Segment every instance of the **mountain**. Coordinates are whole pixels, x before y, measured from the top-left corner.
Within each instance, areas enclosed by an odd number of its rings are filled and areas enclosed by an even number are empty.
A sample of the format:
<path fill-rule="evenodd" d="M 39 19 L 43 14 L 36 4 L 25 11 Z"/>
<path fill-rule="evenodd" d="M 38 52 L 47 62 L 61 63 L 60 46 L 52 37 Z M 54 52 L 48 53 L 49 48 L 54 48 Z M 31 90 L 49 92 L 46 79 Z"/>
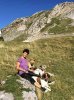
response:
<path fill-rule="evenodd" d="M 36 39 L 45 38 L 49 37 L 51 35 L 66 34 L 73 34 L 74 32 L 74 2 L 65 2 L 57 5 L 52 9 L 47 11 L 43 11 L 36 13 L 29 17 L 18 18 L 9 25 L 6 27 L 2 29 L 1 30 L 3 39 L 5 40 L 3 41 L 19 40 L 26 42 L 30 42 L 36 40 Z"/>
<path fill-rule="evenodd" d="M 0 31 L 0 38 L 1 36 L 1 29 Z"/>

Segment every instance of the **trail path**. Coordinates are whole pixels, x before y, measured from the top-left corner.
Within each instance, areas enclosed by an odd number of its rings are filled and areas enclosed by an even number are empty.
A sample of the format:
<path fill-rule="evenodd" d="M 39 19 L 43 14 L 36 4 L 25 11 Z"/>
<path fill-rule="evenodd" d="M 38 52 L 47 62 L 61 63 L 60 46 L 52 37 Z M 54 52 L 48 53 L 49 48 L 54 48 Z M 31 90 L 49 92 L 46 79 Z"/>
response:
<path fill-rule="evenodd" d="M 32 42 L 39 39 L 54 38 L 61 37 L 67 37 L 74 36 L 74 33 L 71 33 L 67 34 L 63 34 L 51 35 L 46 34 L 42 36 L 41 34 L 38 34 L 28 37 L 27 40 L 23 41 L 24 42 Z"/>

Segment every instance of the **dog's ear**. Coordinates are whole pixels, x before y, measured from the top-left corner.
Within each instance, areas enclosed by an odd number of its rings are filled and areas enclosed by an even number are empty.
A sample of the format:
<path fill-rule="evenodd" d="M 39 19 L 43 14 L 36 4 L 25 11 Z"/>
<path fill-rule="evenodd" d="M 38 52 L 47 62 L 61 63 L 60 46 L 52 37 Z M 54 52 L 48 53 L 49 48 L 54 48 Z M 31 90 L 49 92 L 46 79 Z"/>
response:
<path fill-rule="evenodd" d="M 46 78 L 46 74 L 45 72 L 42 76 L 43 80 L 44 79 Z"/>
<path fill-rule="evenodd" d="M 50 78 L 50 74 L 47 73 L 48 78 Z"/>
<path fill-rule="evenodd" d="M 46 69 L 46 65 L 40 65 L 39 68 L 43 71 L 47 70 Z"/>
<path fill-rule="evenodd" d="M 40 85 L 41 83 L 40 78 L 38 76 L 37 81 Z"/>

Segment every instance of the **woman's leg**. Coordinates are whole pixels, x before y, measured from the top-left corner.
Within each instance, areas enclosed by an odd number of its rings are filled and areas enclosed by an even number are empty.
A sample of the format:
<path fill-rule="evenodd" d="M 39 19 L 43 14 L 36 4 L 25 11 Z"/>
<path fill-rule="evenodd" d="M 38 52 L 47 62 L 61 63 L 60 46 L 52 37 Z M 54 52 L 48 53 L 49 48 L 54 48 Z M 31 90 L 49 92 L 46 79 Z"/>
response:
<path fill-rule="evenodd" d="M 32 78 L 32 76 L 28 75 L 30 74 L 24 73 L 21 75 L 21 77 L 26 79 L 30 81 L 32 85 L 33 83 L 36 87 L 41 88 L 41 85 Z"/>

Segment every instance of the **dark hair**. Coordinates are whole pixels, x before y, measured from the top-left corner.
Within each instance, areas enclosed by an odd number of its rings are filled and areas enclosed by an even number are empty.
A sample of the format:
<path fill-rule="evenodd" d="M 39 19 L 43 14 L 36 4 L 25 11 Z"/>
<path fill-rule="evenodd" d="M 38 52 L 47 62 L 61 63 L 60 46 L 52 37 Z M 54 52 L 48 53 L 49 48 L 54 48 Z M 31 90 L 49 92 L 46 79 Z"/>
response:
<path fill-rule="evenodd" d="M 49 79 L 50 77 L 50 75 L 48 73 L 44 73 L 42 76 L 43 79 L 46 79 L 46 75 Z"/>
<path fill-rule="evenodd" d="M 28 55 L 29 53 L 29 49 L 24 49 L 23 52 L 24 53 L 25 51 Z"/>

